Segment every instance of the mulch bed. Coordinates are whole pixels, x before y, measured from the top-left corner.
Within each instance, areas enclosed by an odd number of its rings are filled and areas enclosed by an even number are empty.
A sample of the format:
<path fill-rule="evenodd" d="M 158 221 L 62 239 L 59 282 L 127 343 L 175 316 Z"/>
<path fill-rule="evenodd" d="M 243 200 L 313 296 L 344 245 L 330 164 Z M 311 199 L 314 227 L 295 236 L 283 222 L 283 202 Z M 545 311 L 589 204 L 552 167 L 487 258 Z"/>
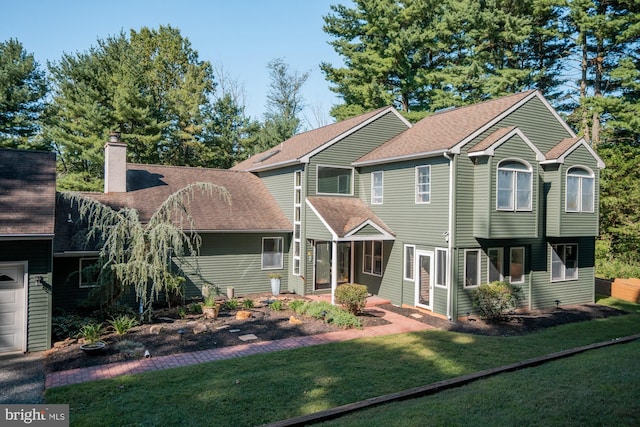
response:
<path fill-rule="evenodd" d="M 245 320 L 236 319 L 236 311 L 220 313 L 216 319 L 206 319 L 202 316 L 190 315 L 180 319 L 176 310 L 155 312 L 154 323 L 136 326 L 121 338 L 114 333 L 102 336 L 107 345 L 106 349 L 96 355 L 89 356 L 80 350 L 78 340 L 69 339 L 56 343 L 46 354 L 44 360 L 46 372 L 51 372 L 125 361 L 143 357 L 146 349 L 152 357 L 239 345 L 249 342 L 278 340 L 293 337 L 313 335 L 340 330 L 337 326 L 310 317 L 300 316 L 289 310 L 273 311 L 267 305 L 271 297 L 257 295 L 255 308 L 250 309 L 251 317 Z M 461 319 L 456 323 L 409 308 L 402 308 L 388 304 L 379 307 L 441 329 L 465 333 L 499 336 L 519 335 L 562 324 L 620 315 L 625 312 L 612 308 L 595 304 L 575 305 L 525 312 L 514 313 L 507 321 L 488 323 L 474 316 Z M 383 311 L 373 308 L 368 310 L 360 318 L 364 328 L 387 324 Z M 251 334 L 258 338 L 245 342 L 239 337 Z M 294 295 L 279 297 L 285 303 L 294 298 L 301 298 Z"/>

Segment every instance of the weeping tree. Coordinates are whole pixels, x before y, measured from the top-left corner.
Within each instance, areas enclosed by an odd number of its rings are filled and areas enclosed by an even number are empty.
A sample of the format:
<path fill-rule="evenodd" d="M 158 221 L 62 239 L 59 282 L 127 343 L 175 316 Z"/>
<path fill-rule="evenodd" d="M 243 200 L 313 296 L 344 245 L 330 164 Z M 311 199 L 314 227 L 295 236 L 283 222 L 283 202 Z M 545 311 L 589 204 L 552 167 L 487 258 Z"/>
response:
<path fill-rule="evenodd" d="M 87 243 L 101 245 L 96 282 L 102 296 L 102 304 L 108 306 L 114 303 L 127 290 L 134 289 L 137 298 L 146 313 L 150 313 L 150 306 L 162 295 L 169 296 L 179 283 L 171 269 L 171 257 L 181 258 L 197 256 L 201 245 L 201 238 L 196 231 L 194 219 L 190 212 L 190 206 L 195 197 L 210 197 L 216 194 L 224 203 L 231 204 L 231 196 L 224 187 L 209 183 L 198 182 L 190 185 L 170 195 L 145 224 L 141 222 L 137 210 L 127 207 L 115 210 L 106 205 L 77 193 L 62 193 L 64 197 L 73 205 L 77 205 L 81 220 L 87 223 L 88 228 L 86 238 Z"/>

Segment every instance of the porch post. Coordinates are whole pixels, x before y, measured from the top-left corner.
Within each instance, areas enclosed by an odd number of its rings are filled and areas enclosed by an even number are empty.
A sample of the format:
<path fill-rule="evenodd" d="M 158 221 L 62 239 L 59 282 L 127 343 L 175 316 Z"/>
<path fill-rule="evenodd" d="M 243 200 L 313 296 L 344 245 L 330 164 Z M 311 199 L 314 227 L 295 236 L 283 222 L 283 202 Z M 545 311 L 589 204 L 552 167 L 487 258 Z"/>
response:
<path fill-rule="evenodd" d="M 335 293 L 337 285 L 338 275 L 338 242 L 334 239 L 332 242 L 331 261 L 331 304 L 335 306 Z"/>

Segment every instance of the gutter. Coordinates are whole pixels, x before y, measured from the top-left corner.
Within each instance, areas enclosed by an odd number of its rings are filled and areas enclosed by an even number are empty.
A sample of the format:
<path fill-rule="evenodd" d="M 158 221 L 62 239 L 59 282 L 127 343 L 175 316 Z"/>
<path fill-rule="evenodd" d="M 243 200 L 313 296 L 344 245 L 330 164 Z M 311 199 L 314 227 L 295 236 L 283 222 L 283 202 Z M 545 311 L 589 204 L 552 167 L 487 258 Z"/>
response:
<path fill-rule="evenodd" d="M 403 161 L 425 158 L 432 157 L 436 157 L 440 155 L 445 155 L 448 153 L 447 149 L 441 149 L 437 150 L 418 153 L 414 153 L 405 155 L 392 157 L 381 159 L 365 161 L 360 161 L 352 162 L 351 165 L 355 167 L 359 167 L 366 166 L 389 163 Z"/>
<path fill-rule="evenodd" d="M 49 240 L 54 238 L 54 234 L 8 234 L 4 235 L 0 235 L 0 241 L 5 241 L 26 240 Z"/>
<path fill-rule="evenodd" d="M 452 303 L 453 285 L 452 281 L 453 259 L 453 246 L 454 236 L 453 221 L 454 205 L 453 207 L 454 199 L 454 187 L 453 183 L 454 171 L 454 157 L 448 152 L 444 152 L 443 156 L 449 160 L 449 201 L 448 224 L 448 255 L 447 264 L 448 262 L 446 277 L 448 286 L 447 290 L 447 302 L 446 315 L 448 320 L 452 321 Z"/>

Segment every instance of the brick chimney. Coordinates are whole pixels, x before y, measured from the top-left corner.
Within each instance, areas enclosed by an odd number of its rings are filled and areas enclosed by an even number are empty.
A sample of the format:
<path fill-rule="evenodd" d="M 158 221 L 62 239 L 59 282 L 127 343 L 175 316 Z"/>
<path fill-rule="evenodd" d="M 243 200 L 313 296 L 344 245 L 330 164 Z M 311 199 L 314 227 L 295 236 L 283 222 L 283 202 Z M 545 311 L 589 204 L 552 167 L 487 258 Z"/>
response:
<path fill-rule="evenodd" d="M 105 159 L 104 182 L 104 193 L 111 193 L 126 192 L 126 143 L 121 141 L 119 132 L 112 131 L 109 136 L 109 140 L 105 143 Z"/>

